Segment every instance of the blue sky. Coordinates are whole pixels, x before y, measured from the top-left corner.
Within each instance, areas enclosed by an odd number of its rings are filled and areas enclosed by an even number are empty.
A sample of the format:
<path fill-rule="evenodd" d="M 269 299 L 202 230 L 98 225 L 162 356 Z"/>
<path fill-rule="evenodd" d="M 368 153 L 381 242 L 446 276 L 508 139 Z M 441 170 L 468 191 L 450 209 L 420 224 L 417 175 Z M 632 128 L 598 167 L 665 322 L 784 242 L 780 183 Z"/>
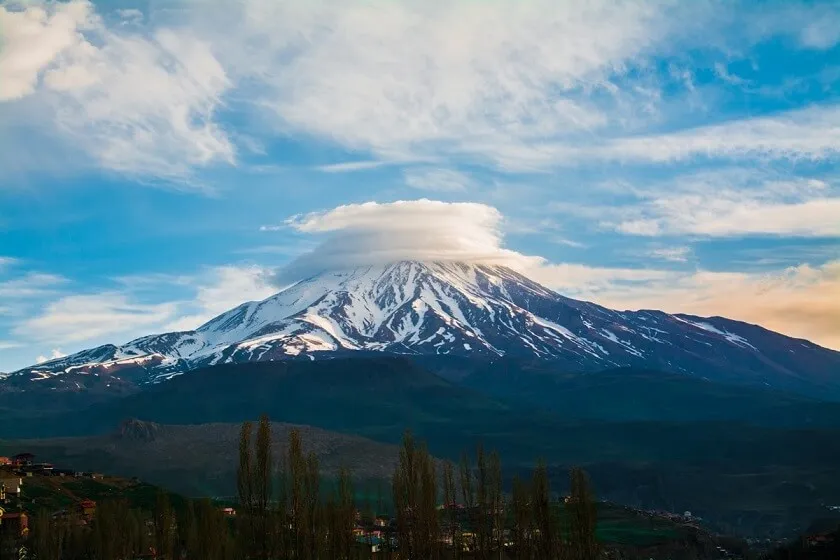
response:
<path fill-rule="evenodd" d="M 0 2 L 0 371 L 10 371 L 44 358 L 158 331 L 191 328 L 242 301 L 272 294 L 274 272 L 300 256 L 324 263 L 339 253 L 354 263 L 375 252 L 402 258 L 456 254 L 477 260 L 502 255 L 535 279 L 565 294 L 617 307 L 731 316 L 840 349 L 840 9 L 836 2 L 524 1 L 238 1 L 72 2 Z"/>

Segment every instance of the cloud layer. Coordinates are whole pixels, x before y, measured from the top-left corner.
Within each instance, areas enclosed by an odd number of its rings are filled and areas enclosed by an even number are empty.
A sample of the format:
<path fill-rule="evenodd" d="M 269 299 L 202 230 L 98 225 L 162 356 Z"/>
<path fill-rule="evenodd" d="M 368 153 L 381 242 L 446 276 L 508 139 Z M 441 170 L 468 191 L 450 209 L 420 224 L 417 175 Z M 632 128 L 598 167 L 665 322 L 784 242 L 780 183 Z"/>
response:
<path fill-rule="evenodd" d="M 24 125 L 38 114 L 40 135 L 62 138 L 71 152 L 81 152 L 102 168 L 144 178 L 191 184 L 195 172 L 211 165 L 238 165 L 240 156 L 275 138 L 298 134 L 370 155 L 371 162 L 325 164 L 326 171 L 357 170 L 385 161 L 435 161 L 459 158 L 497 169 L 529 171 L 602 160 L 664 163 L 700 158 L 826 158 L 838 155 L 840 108 L 830 104 L 656 134 L 644 131 L 662 124 L 670 112 L 696 94 L 695 76 L 676 58 L 664 74 L 653 70 L 663 57 L 691 49 L 727 53 L 771 37 L 795 36 L 803 49 L 831 49 L 838 39 L 831 25 L 840 15 L 830 8 L 771 6 L 755 14 L 736 5 L 668 0 L 535 0 L 528 2 L 417 1 L 371 2 L 263 0 L 151 3 L 149 12 L 115 10 L 83 0 L 0 5 L 0 33 L 5 41 L 0 57 L 0 119 L 26 110 Z M 224 126 L 226 112 L 234 112 L 236 122 L 259 122 L 246 135 Z M 737 28 L 739 33 L 723 38 L 725 31 Z"/>

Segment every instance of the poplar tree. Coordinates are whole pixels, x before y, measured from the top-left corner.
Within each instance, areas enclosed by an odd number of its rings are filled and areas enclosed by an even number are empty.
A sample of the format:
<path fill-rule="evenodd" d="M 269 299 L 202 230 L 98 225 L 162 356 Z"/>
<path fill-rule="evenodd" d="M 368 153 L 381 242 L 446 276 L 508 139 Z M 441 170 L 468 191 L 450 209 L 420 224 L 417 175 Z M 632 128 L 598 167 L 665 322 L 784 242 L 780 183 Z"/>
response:
<path fill-rule="evenodd" d="M 230 535 L 227 522 L 222 512 L 208 499 L 204 499 L 199 502 L 197 510 L 198 527 L 197 558 L 204 560 L 232 560 L 235 551 Z M 243 550 L 239 548 L 239 553 L 244 554 Z"/>
<path fill-rule="evenodd" d="M 590 487 L 588 476 L 581 468 L 573 468 L 570 472 L 570 495 L 566 506 L 569 522 L 569 540 L 568 544 L 570 560 L 595 560 L 599 554 L 596 538 L 597 512 L 594 497 Z"/>
<path fill-rule="evenodd" d="M 66 517 L 67 527 L 64 550 L 63 560 L 82 560 L 90 558 L 90 530 L 88 526 L 81 523 L 80 517 L 76 512 L 72 512 Z"/>
<path fill-rule="evenodd" d="M 480 442 L 477 447 L 476 457 L 477 469 L 477 484 L 476 499 L 478 510 L 476 515 L 477 519 L 477 526 L 475 530 L 477 538 L 476 555 L 479 560 L 487 560 L 490 554 L 491 526 L 489 496 L 489 475 L 487 461 L 482 444 Z"/>
<path fill-rule="evenodd" d="M 34 536 L 32 540 L 32 550 L 36 559 L 48 559 L 60 557 L 63 535 L 57 523 L 54 523 L 49 513 L 45 510 L 40 510 L 35 516 L 32 529 Z"/>
<path fill-rule="evenodd" d="M 392 480 L 397 527 L 398 546 L 401 558 L 424 559 L 438 557 L 439 551 L 438 543 L 439 529 L 437 514 L 437 488 L 434 461 L 424 446 L 418 446 L 410 432 L 406 432 L 400 452 L 399 461 Z"/>
<path fill-rule="evenodd" d="M 416 536 L 415 532 L 417 512 L 417 502 L 418 476 L 415 463 L 416 457 L 415 441 L 410 431 L 406 431 L 403 438 L 403 442 L 395 472 L 392 481 L 392 488 L 397 530 L 397 545 L 401 556 L 408 558 L 416 558 Z"/>
<path fill-rule="evenodd" d="M 260 559 L 269 559 L 269 510 L 272 494 L 272 483 L 271 426 L 268 416 L 264 414 L 260 418 L 257 430 L 255 460 L 253 466 L 252 484 L 254 505 L 252 514 L 254 518 L 253 526 L 254 530 L 255 552 Z"/>
<path fill-rule="evenodd" d="M 150 544 L 146 536 L 145 524 L 138 512 L 129 509 L 126 500 L 107 500 L 98 505 L 96 520 L 93 525 L 94 529 L 92 537 L 93 543 L 94 557 L 100 560 L 118 560 L 131 557 L 146 552 Z"/>
<path fill-rule="evenodd" d="M 355 511 L 353 497 L 353 487 L 351 474 L 348 469 L 342 468 L 339 473 L 337 495 L 338 523 L 335 529 L 338 533 L 339 553 L 338 557 L 349 560 L 351 555 L 354 539 L 353 531 L 355 523 Z"/>
<path fill-rule="evenodd" d="M 196 516 L 195 504 L 192 500 L 188 500 L 182 518 L 178 523 L 180 557 L 193 558 L 198 557 L 198 522 Z"/>
<path fill-rule="evenodd" d="M 237 523 L 238 527 L 237 536 L 239 540 L 239 547 L 244 557 L 248 557 L 253 550 L 254 529 L 254 496 L 253 473 L 252 448 L 251 441 L 253 426 L 251 422 L 247 421 L 242 424 L 239 445 L 239 463 L 237 473 L 238 508 Z"/>
<path fill-rule="evenodd" d="M 502 491 L 502 474 L 500 457 L 496 451 L 493 451 L 490 456 L 488 471 L 488 503 L 490 507 L 491 535 L 491 542 L 490 551 L 496 550 L 496 556 L 501 560 L 503 554 L 504 544 L 504 528 L 505 523 L 504 502 L 504 497 Z"/>
<path fill-rule="evenodd" d="M 310 452 L 305 461 L 304 483 L 306 530 L 306 541 L 305 558 L 317 558 L 319 532 L 322 530 L 322 519 L 320 515 L 319 501 L 320 493 L 320 482 L 319 463 L 317 457 L 314 452 Z"/>
<path fill-rule="evenodd" d="M 531 495 L 530 490 L 525 482 L 523 482 L 517 475 L 513 481 L 511 499 L 511 508 L 513 512 L 513 544 L 516 560 L 531 560 L 532 554 L 530 543 L 530 538 L 532 530 L 532 520 Z"/>
<path fill-rule="evenodd" d="M 288 470 L 288 457 L 281 455 L 277 463 L 277 490 L 274 509 L 272 513 L 270 547 L 272 557 L 284 558 L 289 557 L 291 545 L 290 534 L 288 527 L 290 517 L 289 512 L 290 478 Z"/>
<path fill-rule="evenodd" d="M 306 557 L 307 533 L 306 498 L 306 460 L 303 454 L 301 438 L 298 429 L 293 429 L 289 432 L 288 441 L 288 458 L 287 462 L 289 485 L 291 540 L 292 557 L 300 559 Z"/>
<path fill-rule="evenodd" d="M 469 456 L 465 450 L 462 454 L 459 466 L 459 480 L 463 502 L 469 520 L 471 536 L 469 539 L 462 538 L 463 544 L 471 550 L 475 550 L 475 534 L 477 523 L 474 481 Z"/>
<path fill-rule="evenodd" d="M 174 549 L 174 538 L 175 520 L 168 496 L 164 491 L 159 490 L 157 496 L 153 521 L 154 525 L 155 557 L 158 560 L 172 560 Z"/>
<path fill-rule="evenodd" d="M 550 487 L 546 465 L 541 459 L 536 467 L 533 475 L 531 504 L 534 520 L 534 550 L 537 560 L 548 560 L 556 557 L 559 551 L 559 535 L 557 535 L 551 508 Z"/>
<path fill-rule="evenodd" d="M 418 451 L 417 465 L 419 470 L 420 482 L 418 509 L 419 553 L 421 558 L 435 559 L 439 557 L 439 538 L 440 532 L 437 511 L 437 475 L 434 460 L 423 444 Z"/>
<path fill-rule="evenodd" d="M 446 515 L 446 532 L 449 543 L 453 546 L 456 556 L 460 553 L 460 540 L 457 535 L 458 531 L 458 524 L 456 504 L 456 491 L 454 471 L 454 467 L 451 461 L 446 461 L 443 466 L 443 498 Z"/>

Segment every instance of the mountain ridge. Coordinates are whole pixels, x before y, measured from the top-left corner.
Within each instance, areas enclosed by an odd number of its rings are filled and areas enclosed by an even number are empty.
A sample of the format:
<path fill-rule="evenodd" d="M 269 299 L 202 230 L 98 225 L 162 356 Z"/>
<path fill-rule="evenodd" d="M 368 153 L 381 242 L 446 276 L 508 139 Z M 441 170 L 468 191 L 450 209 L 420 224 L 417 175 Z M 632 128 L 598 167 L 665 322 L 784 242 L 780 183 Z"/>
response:
<path fill-rule="evenodd" d="M 810 394 L 840 394 L 840 353 L 806 341 L 775 333 L 760 326 L 719 317 L 702 317 L 651 310 L 619 311 L 565 297 L 504 266 L 446 262 L 402 261 L 390 264 L 322 272 L 300 280 L 259 302 L 246 302 L 214 318 L 195 330 L 145 336 L 120 346 L 104 345 L 11 373 L 1 384 L 24 390 L 30 380 L 60 388 L 71 383 L 72 376 L 107 376 L 116 383 L 155 384 L 190 370 L 226 363 L 325 358 L 361 352 L 376 352 L 422 356 L 443 354 L 490 360 L 506 357 L 534 358 L 553 362 L 565 370 L 590 371 L 620 367 L 644 367 L 721 381 L 761 385 Z"/>

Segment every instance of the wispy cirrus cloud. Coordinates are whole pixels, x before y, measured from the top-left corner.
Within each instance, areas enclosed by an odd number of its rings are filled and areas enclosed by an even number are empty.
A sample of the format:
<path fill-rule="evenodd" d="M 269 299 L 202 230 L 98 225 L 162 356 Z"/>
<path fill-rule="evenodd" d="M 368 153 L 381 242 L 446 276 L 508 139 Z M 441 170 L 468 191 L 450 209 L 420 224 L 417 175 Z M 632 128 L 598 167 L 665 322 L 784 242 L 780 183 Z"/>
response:
<path fill-rule="evenodd" d="M 583 202 L 559 201 L 550 203 L 547 208 L 556 215 L 577 220 L 589 228 L 642 237 L 684 237 L 717 238 L 753 236 L 800 238 L 825 238 L 840 237 L 840 186 L 835 175 L 796 175 L 787 170 L 783 173 L 772 168 L 722 167 L 667 175 L 663 178 L 641 182 L 629 179 L 591 186 L 589 199 Z"/>
<path fill-rule="evenodd" d="M 463 191 L 474 185 L 474 181 L 468 174 L 451 169 L 439 168 L 423 168 L 419 169 L 409 169 L 404 172 L 403 176 L 406 184 L 413 188 L 428 191 L 452 192 Z"/>
<path fill-rule="evenodd" d="M 594 151 L 597 157 L 626 161 L 673 162 L 696 158 L 772 158 L 817 160 L 840 156 L 840 105 L 826 105 L 798 109 L 774 115 L 739 119 L 717 124 L 703 126 L 672 133 L 632 137 L 615 140 Z"/>
<path fill-rule="evenodd" d="M 832 1 L 817 1 L 812 3 L 804 4 L 787 3 L 775 6 L 775 9 L 767 10 L 762 6 L 754 11 L 754 25 L 744 28 L 747 38 L 753 41 L 757 41 L 769 34 L 779 34 L 791 37 L 803 48 L 821 51 L 828 50 L 840 43 L 840 12 Z"/>
<path fill-rule="evenodd" d="M 616 224 L 616 230 L 622 233 L 641 236 L 680 235 L 686 234 L 713 237 L 722 237 L 744 235 L 769 235 L 793 237 L 840 237 L 840 197 L 815 199 L 794 203 L 768 202 L 738 193 L 711 193 L 707 195 L 687 195 L 657 199 L 649 203 L 643 211 L 653 217 L 624 221 Z"/>
<path fill-rule="evenodd" d="M 31 272 L 27 272 L 23 274 L 0 282 L 0 297 L 10 302 L 19 299 L 34 298 L 56 293 L 60 286 L 66 283 L 67 279 L 61 276 L 47 273 Z"/>
<path fill-rule="evenodd" d="M 317 170 L 327 173 L 341 173 L 363 171 L 377 168 L 387 164 L 386 162 L 374 160 L 364 160 L 360 161 L 353 161 L 321 165 L 316 167 Z"/>
<path fill-rule="evenodd" d="M 36 2 L 19 6 L 0 5 L 0 28 L 4 44 L 0 56 L 0 111 L 15 111 L 14 101 L 21 100 L 20 108 L 51 119 L 51 129 L 45 130 L 20 125 L 12 130 L 17 135 L 60 137 L 67 140 L 67 149 L 79 150 L 95 165 L 139 178 L 149 178 L 188 183 L 194 169 L 220 162 L 234 164 L 237 150 L 214 116 L 221 105 L 221 97 L 232 84 L 208 45 L 186 29 L 158 28 L 150 29 L 105 19 L 88 0 L 71 0 L 67 2 Z"/>
<path fill-rule="evenodd" d="M 677 247 L 664 247 L 651 249 L 648 253 L 649 256 L 653 258 L 673 262 L 686 262 L 690 257 L 692 252 L 690 247 L 682 246 Z"/>
<path fill-rule="evenodd" d="M 122 336 L 128 333 L 154 328 L 173 318 L 177 310 L 177 305 L 169 302 L 156 304 L 143 304 L 131 301 L 127 295 L 121 293 L 106 292 L 97 294 L 64 296 L 47 304 L 41 313 L 22 322 L 15 326 L 12 331 L 18 338 L 34 337 L 43 342 L 53 344 L 71 344 Z"/>
<path fill-rule="evenodd" d="M 637 193 L 642 200 L 639 205 L 615 210 L 614 214 L 631 216 L 614 223 L 615 229 L 621 233 L 644 236 L 675 235 L 692 235 L 710 237 L 723 237 L 753 235 L 766 235 L 796 237 L 840 237 L 840 189 L 832 181 L 802 177 L 778 179 L 764 172 L 713 172 L 690 175 L 675 180 L 665 189 L 651 189 Z"/>

